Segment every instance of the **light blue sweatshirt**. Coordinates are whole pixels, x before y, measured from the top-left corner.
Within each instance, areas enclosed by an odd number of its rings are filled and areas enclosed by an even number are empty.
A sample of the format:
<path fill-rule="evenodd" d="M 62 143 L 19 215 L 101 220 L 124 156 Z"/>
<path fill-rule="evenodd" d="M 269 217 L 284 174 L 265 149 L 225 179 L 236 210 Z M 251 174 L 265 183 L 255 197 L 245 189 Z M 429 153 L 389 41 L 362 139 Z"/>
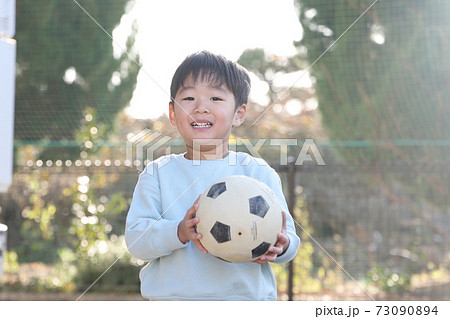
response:
<path fill-rule="evenodd" d="M 125 238 L 130 254 L 149 263 L 140 271 L 141 292 L 144 297 L 153 300 L 276 300 L 276 282 L 271 268 L 268 263 L 261 265 L 254 263 L 231 263 L 223 261 L 211 255 L 200 252 L 192 242 L 181 243 L 177 234 L 178 225 L 194 202 L 215 180 L 233 175 L 246 175 L 257 179 L 267 184 L 273 191 L 283 209 L 288 213 L 287 205 L 282 192 L 281 181 L 276 172 L 261 159 L 257 159 L 245 153 L 230 152 L 227 158 L 218 160 L 196 161 L 187 160 L 183 154 L 164 156 L 149 164 L 141 174 L 135 189 L 126 224 Z M 287 251 L 276 259 L 276 263 L 286 263 L 295 257 L 300 241 L 295 232 L 294 224 L 290 214 L 287 214 L 287 232 L 291 242 Z"/>

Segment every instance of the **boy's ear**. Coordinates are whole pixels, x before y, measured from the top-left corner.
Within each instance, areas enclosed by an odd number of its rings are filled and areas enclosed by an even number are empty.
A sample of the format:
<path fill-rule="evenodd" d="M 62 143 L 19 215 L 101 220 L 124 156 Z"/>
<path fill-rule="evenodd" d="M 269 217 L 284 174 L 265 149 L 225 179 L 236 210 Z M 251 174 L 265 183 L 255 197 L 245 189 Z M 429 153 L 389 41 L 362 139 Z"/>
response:
<path fill-rule="evenodd" d="M 241 104 L 243 105 L 239 106 L 235 112 L 235 113 L 232 125 L 234 127 L 238 127 L 244 122 L 246 115 L 247 109 L 247 105 L 245 104 Z"/>
<path fill-rule="evenodd" d="M 175 127 L 175 117 L 174 104 L 171 102 L 169 102 L 169 120 L 172 127 Z"/>

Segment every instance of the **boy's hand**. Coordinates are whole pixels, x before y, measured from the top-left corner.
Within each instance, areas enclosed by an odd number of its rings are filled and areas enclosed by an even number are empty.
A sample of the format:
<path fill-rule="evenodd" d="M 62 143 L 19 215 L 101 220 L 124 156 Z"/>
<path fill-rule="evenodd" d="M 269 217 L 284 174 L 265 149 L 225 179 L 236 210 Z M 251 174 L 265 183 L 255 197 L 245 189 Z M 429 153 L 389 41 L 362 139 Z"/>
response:
<path fill-rule="evenodd" d="M 277 240 L 275 244 L 270 246 L 267 252 L 259 258 L 253 261 L 254 263 L 263 264 L 267 262 L 274 262 L 277 256 L 282 255 L 286 251 L 288 247 L 290 242 L 286 229 L 286 212 L 282 211 L 282 228 L 281 232 L 277 236 Z"/>
<path fill-rule="evenodd" d="M 196 232 L 195 227 L 198 223 L 199 219 L 195 217 L 196 212 L 198 208 L 198 202 L 201 196 L 199 196 L 191 208 L 189 208 L 185 216 L 178 226 L 178 236 L 180 241 L 184 244 L 189 241 L 193 242 L 199 250 L 206 254 L 207 252 L 203 245 L 199 241 L 202 237 L 202 235 Z"/>

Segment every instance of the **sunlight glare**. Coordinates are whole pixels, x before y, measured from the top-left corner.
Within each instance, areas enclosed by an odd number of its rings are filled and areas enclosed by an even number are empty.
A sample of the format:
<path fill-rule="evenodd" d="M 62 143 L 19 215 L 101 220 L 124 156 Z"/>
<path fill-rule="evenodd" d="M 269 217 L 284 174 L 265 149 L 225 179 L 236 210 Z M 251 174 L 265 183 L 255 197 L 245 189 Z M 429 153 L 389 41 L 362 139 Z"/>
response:
<path fill-rule="evenodd" d="M 225 2 L 213 2 L 204 0 L 159 2 L 136 0 L 135 7 L 121 20 L 125 27 L 116 28 L 114 35 L 123 43 L 124 35 L 131 27 L 133 19 L 137 20 L 138 30 L 136 37 L 136 48 L 139 53 L 142 67 L 137 79 L 137 85 L 126 113 L 130 116 L 140 119 L 150 118 L 154 119 L 168 112 L 169 92 L 171 78 L 176 68 L 188 54 L 205 49 L 215 53 L 221 54 L 230 59 L 236 61 L 245 49 L 263 48 L 270 54 L 281 56 L 291 56 L 297 53 L 292 41 L 301 40 L 303 30 L 298 20 L 297 12 L 291 0 L 250 0 L 246 1 L 232 0 Z M 260 93 L 252 92 L 252 98 L 264 104 L 268 103 L 262 85 L 255 81 L 255 92 L 262 92 L 260 97 L 255 96 Z"/>
<path fill-rule="evenodd" d="M 382 26 L 374 24 L 371 28 L 371 32 L 370 37 L 373 42 L 377 44 L 381 45 L 385 43 L 385 34 L 384 29 Z"/>
<path fill-rule="evenodd" d="M 294 116 L 299 114 L 302 112 L 303 106 L 300 100 L 296 99 L 292 99 L 287 102 L 286 101 L 285 108 L 286 111 L 289 115 Z"/>
<path fill-rule="evenodd" d="M 63 78 L 64 82 L 70 85 L 71 84 L 72 84 L 75 82 L 77 75 L 76 69 L 73 67 L 69 67 L 65 72 Z"/>

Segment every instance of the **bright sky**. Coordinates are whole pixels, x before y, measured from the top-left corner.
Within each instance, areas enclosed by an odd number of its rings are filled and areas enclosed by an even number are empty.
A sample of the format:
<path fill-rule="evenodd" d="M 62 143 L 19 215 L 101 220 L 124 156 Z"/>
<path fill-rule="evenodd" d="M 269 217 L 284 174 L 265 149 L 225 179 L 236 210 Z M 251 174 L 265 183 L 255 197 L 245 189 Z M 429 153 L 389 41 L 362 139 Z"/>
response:
<path fill-rule="evenodd" d="M 137 86 L 127 112 L 131 116 L 138 118 L 155 118 L 168 111 L 169 91 L 171 78 L 175 70 L 185 57 L 191 53 L 205 49 L 215 53 L 221 54 L 232 60 L 237 60 L 243 51 L 250 48 L 263 48 L 268 52 L 280 55 L 292 55 L 296 53 L 292 42 L 301 38 L 302 32 L 297 13 L 292 0 L 233 0 L 221 1 L 195 0 L 187 1 L 183 0 L 161 1 L 136 0 L 136 4 L 130 14 L 122 19 L 122 25 L 125 30 L 135 16 L 138 23 L 138 34 L 136 38 L 136 45 L 140 53 L 142 68 L 138 76 Z M 253 85 L 252 95 L 256 97 L 264 86 L 255 82 L 252 77 Z M 120 31 L 113 35 L 120 43 Z"/>

